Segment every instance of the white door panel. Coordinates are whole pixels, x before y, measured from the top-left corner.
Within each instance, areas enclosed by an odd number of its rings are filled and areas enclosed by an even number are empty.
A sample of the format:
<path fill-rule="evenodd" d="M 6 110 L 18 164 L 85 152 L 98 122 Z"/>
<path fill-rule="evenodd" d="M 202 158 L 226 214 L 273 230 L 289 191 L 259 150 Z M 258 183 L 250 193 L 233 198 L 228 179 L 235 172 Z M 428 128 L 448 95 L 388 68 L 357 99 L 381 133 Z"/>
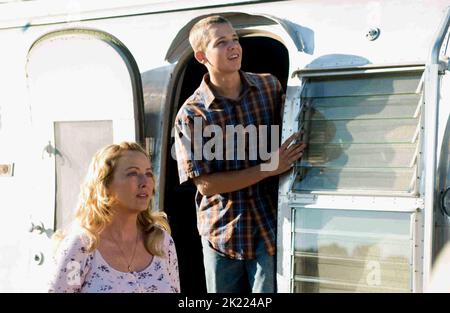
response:
<path fill-rule="evenodd" d="M 30 50 L 26 69 L 31 112 L 31 144 L 28 151 L 26 167 L 30 170 L 30 174 L 25 174 L 31 187 L 25 196 L 18 186 L 15 190 L 16 197 L 23 197 L 23 202 L 14 205 L 22 209 L 23 227 L 14 229 L 11 234 L 20 238 L 21 247 L 11 247 L 10 255 L 20 261 L 14 263 L 5 261 L 0 263 L 0 277 L 8 276 L 0 285 L 0 289 L 7 291 L 45 291 L 52 265 L 53 243 L 50 238 L 56 228 L 67 227 L 72 220 L 77 201 L 80 184 L 84 178 L 89 163 L 94 153 L 100 148 L 108 144 L 125 140 L 138 141 L 142 110 L 142 95 L 139 72 L 133 60 L 127 59 L 131 54 L 118 40 L 96 31 L 72 29 L 48 34 L 37 41 Z M 35 229 L 30 232 L 33 224 Z"/>

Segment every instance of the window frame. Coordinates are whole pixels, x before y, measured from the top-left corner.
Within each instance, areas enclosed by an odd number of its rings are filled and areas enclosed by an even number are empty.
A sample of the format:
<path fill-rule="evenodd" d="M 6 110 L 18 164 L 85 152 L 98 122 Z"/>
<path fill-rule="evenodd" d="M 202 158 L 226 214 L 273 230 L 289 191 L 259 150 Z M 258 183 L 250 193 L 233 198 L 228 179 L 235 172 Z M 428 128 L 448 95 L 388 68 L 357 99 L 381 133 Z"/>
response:
<path fill-rule="evenodd" d="M 378 75 L 387 74 L 389 75 L 407 73 L 422 73 L 415 93 L 420 95 L 420 99 L 417 107 L 420 111 L 419 121 L 417 127 L 418 131 L 415 167 L 412 167 L 413 170 L 412 183 L 414 181 L 414 187 L 411 191 L 393 191 L 369 189 L 360 190 L 348 188 L 324 190 L 293 190 L 297 174 L 295 167 L 290 171 L 288 189 L 285 191 L 289 194 L 305 194 L 324 195 L 328 194 L 335 195 L 389 196 L 412 197 L 419 197 L 420 186 L 422 178 L 419 173 L 422 173 L 423 165 L 422 155 L 424 130 L 423 131 L 424 119 L 424 107 L 423 84 L 425 66 L 421 64 L 412 64 L 408 65 L 402 65 L 378 66 L 373 65 L 350 68 L 306 69 L 297 71 L 293 73 L 301 80 L 301 84 L 298 90 L 298 93 L 295 99 L 296 103 L 293 112 L 284 112 L 284 114 L 289 113 L 295 116 L 294 121 L 297 125 L 297 130 L 301 130 L 303 126 L 298 121 L 302 112 L 303 107 L 302 96 L 310 80 L 322 77 L 328 78 L 329 77 L 335 78 L 340 77 L 369 77 L 373 74 Z M 284 124 L 282 128 L 287 128 Z"/>

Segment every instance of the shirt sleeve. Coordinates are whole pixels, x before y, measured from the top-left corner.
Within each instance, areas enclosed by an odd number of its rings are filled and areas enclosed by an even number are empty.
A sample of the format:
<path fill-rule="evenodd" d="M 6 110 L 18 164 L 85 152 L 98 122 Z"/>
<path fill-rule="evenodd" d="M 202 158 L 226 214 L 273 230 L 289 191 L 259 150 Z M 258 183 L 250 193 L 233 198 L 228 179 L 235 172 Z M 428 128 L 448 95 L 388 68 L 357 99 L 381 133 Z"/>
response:
<path fill-rule="evenodd" d="M 175 122 L 175 149 L 179 176 L 180 184 L 184 183 L 189 179 L 211 172 L 211 162 L 203 158 L 203 140 L 202 131 L 200 134 L 197 130 L 202 129 L 202 117 L 191 117 L 180 111 Z M 195 123 L 199 123 L 199 126 L 196 126 Z"/>
<path fill-rule="evenodd" d="M 177 255 L 175 247 L 175 244 L 171 236 L 167 233 L 166 232 L 165 239 L 165 243 L 167 250 L 167 255 L 168 273 L 170 282 L 171 290 L 176 293 L 180 293 L 180 286 L 179 275 L 178 262 Z"/>
<path fill-rule="evenodd" d="M 80 234 L 73 234 L 65 237 L 59 245 L 54 256 L 54 265 L 52 274 L 48 286 L 49 284 L 48 292 L 53 293 L 74 293 L 81 292 L 81 289 L 86 276 L 89 270 L 90 262 L 92 259 L 92 254 L 87 251 L 86 244 L 86 238 Z"/>

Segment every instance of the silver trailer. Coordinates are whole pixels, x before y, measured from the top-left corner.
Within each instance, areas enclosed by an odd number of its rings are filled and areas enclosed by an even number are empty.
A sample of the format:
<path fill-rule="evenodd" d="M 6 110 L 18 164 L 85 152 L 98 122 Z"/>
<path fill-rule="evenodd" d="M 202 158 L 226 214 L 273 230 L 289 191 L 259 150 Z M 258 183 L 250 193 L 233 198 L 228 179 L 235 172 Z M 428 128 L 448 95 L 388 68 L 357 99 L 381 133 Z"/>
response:
<path fill-rule="evenodd" d="M 199 84 L 205 69 L 194 60 L 187 38 L 189 29 L 200 17 L 221 13 L 233 22 L 244 50 L 242 69 L 254 72 L 270 72 L 278 77 L 286 92 L 283 116 L 282 139 L 301 129 L 308 148 L 306 155 L 290 172 L 280 178 L 278 212 L 277 284 L 279 292 L 421 292 L 426 290 L 435 258 L 449 238 L 450 192 L 450 89 L 448 47 L 450 16 L 449 1 L 352 1 L 348 0 L 236 1 L 201 0 L 197 1 L 35 1 L 0 3 L 0 215 L 0 291 L 44 291 L 51 263 L 52 246 L 50 238 L 55 229 L 67 226 L 71 220 L 81 182 L 93 153 L 108 143 L 132 140 L 144 144 L 150 153 L 157 180 L 156 207 L 169 215 L 179 257 L 182 290 L 205 292 L 200 242 L 196 229 L 193 185 L 179 186 L 173 151 L 172 125 L 178 108 Z"/>

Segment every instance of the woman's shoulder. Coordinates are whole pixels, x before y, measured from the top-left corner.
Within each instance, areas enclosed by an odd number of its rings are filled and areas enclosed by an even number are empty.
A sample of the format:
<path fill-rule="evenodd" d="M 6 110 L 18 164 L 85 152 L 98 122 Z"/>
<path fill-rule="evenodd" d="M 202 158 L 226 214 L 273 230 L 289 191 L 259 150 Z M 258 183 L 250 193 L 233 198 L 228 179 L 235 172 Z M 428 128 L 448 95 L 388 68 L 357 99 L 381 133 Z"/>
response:
<path fill-rule="evenodd" d="M 169 231 L 166 230 L 161 228 L 163 235 L 164 240 L 163 241 L 165 245 L 173 245 L 174 243 L 174 241 Z"/>
<path fill-rule="evenodd" d="M 81 254 L 89 254 L 88 248 L 89 244 L 89 238 L 85 231 L 79 229 L 74 230 L 70 230 L 64 237 L 57 246 L 56 249 L 57 254 L 61 255 L 62 254 L 66 255 Z"/>

